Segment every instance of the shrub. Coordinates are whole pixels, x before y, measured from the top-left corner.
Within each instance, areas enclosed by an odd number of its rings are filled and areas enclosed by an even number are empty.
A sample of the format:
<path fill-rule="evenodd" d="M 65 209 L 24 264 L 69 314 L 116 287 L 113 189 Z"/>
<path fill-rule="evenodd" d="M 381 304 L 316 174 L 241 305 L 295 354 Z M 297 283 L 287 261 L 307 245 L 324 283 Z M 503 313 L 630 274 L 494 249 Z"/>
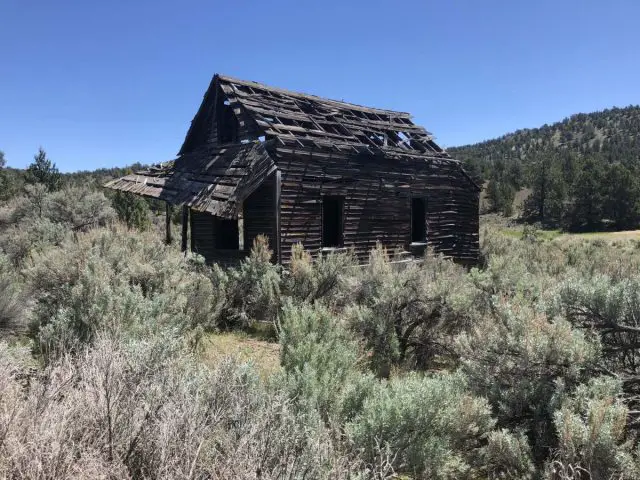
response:
<path fill-rule="evenodd" d="M 124 192 L 116 191 L 112 200 L 113 207 L 117 214 L 119 219 L 123 222 L 130 228 L 135 228 L 141 230 L 145 230 L 150 226 L 149 213 L 149 207 L 146 201 L 142 198 L 128 192 Z"/>
<path fill-rule="evenodd" d="M 14 331 L 19 330 L 25 327 L 26 313 L 28 309 L 27 298 L 23 293 L 23 286 L 21 281 L 10 263 L 9 258 L 0 251 L 0 332 Z"/>
<path fill-rule="evenodd" d="M 78 231 L 105 225 L 116 216 L 108 201 L 102 193 L 89 190 L 85 188 L 74 187 L 51 193 L 41 183 L 25 187 L 27 195 L 13 200 L 2 210 L 0 222 L 5 224 L 7 228 L 0 237 L 0 245 L 11 258 L 16 265 L 20 265 L 34 250 L 39 250 L 50 245 L 59 245 L 70 231 Z"/>
<path fill-rule="evenodd" d="M 315 259 L 299 244 L 294 244 L 292 248 L 291 261 L 288 274 L 284 279 L 284 292 L 295 300 L 313 302 L 320 300 L 326 303 L 338 304 L 343 302 L 348 295 L 347 276 L 356 265 L 356 261 L 352 253 L 331 253 L 325 256 L 320 255 Z"/>
<path fill-rule="evenodd" d="M 28 386 L 22 386 L 18 377 L 25 368 L 4 344 L 0 343 L 0 433 L 0 476 L 10 478 L 255 478 L 340 478 L 353 467 L 353 463 L 337 452 L 321 424 L 301 424 L 290 409 L 287 399 L 265 388 L 251 368 L 226 359 L 213 372 L 199 365 L 179 341 L 163 336 L 149 336 L 144 341 L 124 342 L 98 338 L 93 349 L 82 349 L 75 357 L 63 356 L 47 367 L 40 375 L 31 377 Z"/>
<path fill-rule="evenodd" d="M 49 195 L 47 199 L 47 210 L 46 214 L 51 221 L 67 225 L 72 230 L 77 231 L 105 225 L 116 217 L 115 212 L 111 206 L 110 201 L 105 197 L 103 193 L 89 190 L 85 188 L 73 187 Z"/>
<path fill-rule="evenodd" d="M 359 347 L 345 328 L 325 307 L 306 305 L 295 306 L 290 303 L 284 307 L 280 324 L 281 364 L 286 374 L 285 386 L 301 411 L 317 411 L 325 422 L 335 421 L 339 423 L 355 414 L 372 383 L 372 378 L 361 373 L 359 367 Z"/>
<path fill-rule="evenodd" d="M 440 362 L 450 363 L 453 352 L 449 346 L 455 334 L 461 331 L 471 321 L 475 290 L 465 275 L 463 269 L 440 257 L 427 256 L 421 266 L 413 264 L 397 268 L 391 264 L 385 250 L 379 247 L 372 252 L 369 265 L 361 270 L 355 297 L 361 306 L 349 309 L 348 314 L 352 327 L 363 336 L 371 353 L 371 366 L 381 377 L 388 377 L 393 365 L 424 369 L 436 366 Z"/>
<path fill-rule="evenodd" d="M 463 376 L 446 374 L 430 378 L 416 373 L 379 384 L 365 401 L 361 413 L 346 426 L 347 435 L 354 446 L 367 462 L 375 463 L 379 455 L 387 451 L 391 454 L 396 471 L 405 472 L 421 478 L 475 478 L 478 473 L 483 440 L 494 424 L 487 401 L 468 394 Z"/>
<path fill-rule="evenodd" d="M 563 314 L 576 326 L 586 328 L 599 333 L 603 346 L 603 362 L 607 369 L 620 373 L 635 374 L 640 364 L 640 354 L 638 347 L 640 336 L 640 277 L 634 277 L 615 282 L 606 275 L 597 275 L 589 279 L 585 279 L 576 275 L 568 278 L 557 286 L 553 301 L 547 304 L 548 311 L 552 314 Z"/>
<path fill-rule="evenodd" d="M 592 378 L 588 384 L 579 386 L 554 414 L 554 423 L 558 438 L 558 446 L 545 468 L 548 478 L 565 478 L 603 480 L 613 478 L 638 478 L 640 472 L 634 463 L 632 448 L 634 443 L 625 436 L 625 428 L 628 411 L 620 399 L 621 390 L 618 382 L 610 378 Z"/>
<path fill-rule="evenodd" d="M 538 460 L 548 454 L 547 447 L 555 444 L 553 425 L 553 412 L 560 406 L 563 396 L 588 379 L 599 359 L 599 346 L 586 339 L 582 332 L 572 329 L 569 323 L 561 319 L 551 320 L 524 305 L 498 305 L 495 317 L 475 326 L 470 332 L 461 334 L 456 343 L 460 358 L 460 369 L 469 379 L 470 388 L 478 395 L 487 398 L 496 413 L 499 426 L 510 429 L 523 428 L 532 443 L 534 457 Z"/>
<path fill-rule="evenodd" d="M 489 479 L 500 479 L 527 480 L 533 478 L 536 471 L 531 456 L 531 450 L 526 437 L 522 432 L 514 434 L 505 429 L 488 432 L 486 445 L 482 451 L 483 469 L 487 474 Z"/>
<path fill-rule="evenodd" d="M 220 311 L 219 298 L 202 296 L 213 292 L 210 279 L 193 268 L 180 254 L 151 234 L 141 238 L 137 233 L 116 229 L 112 230 L 94 230 L 66 240 L 61 247 L 52 247 L 34 256 L 25 272 L 37 302 L 34 312 L 32 333 L 43 351 L 56 354 L 79 349 L 84 343 L 91 343 L 99 332 L 109 332 L 113 337 L 122 334 L 140 336 L 167 328 L 180 332 L 199 325 L 207 328 L 215 324 Z"/>
<path fill-rule="evenodd" d="M 187 298 L 186 310 L 185 312 L 191 327 L 199 326 L 208 331 L 216 330 L 226 323 L 225 315 L 228 315 L 229 307 L 227 292 L 229 279 L 227 272 L 217 265 L 214 265 L 210 268 L 199 268 L 197 274 L 195 271 L 189 283 L 183 285 L 183 290 Z"/>
<path fill-rule="evenodd" d="M 243 261 L 238 269 L 229 269 L 227 291 L 229 307 L 225 315 L 221 317 L 220 326 L 225 329 L 234 327 L 245 328 L 255 321 L 275 321 L 280 307 L 280 267 L 271 263 L 273 253 L 268 246 L 268 238 L 259 235 L 255 240 L 248 258 Z"/>
<path fill-rule="evenodd" d="M 54 223 L 46 218 L 30 218 L 24 220 L 17 225 L 13 225 L 0 234 L 0 246 L 10 258 L 14 265 L 21 266 L 29 256 L 50 246 L 56 246 L 61 244 L 68 234 L 67 229 L 62 225 Z"/>

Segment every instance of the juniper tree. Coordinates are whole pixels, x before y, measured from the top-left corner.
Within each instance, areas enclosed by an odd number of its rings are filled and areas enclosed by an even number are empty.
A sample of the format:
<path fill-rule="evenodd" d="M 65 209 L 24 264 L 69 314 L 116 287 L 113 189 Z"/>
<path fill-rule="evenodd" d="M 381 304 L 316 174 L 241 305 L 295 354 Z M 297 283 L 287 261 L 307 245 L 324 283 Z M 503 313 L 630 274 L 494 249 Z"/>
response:
<path fill-rule="evenodd" d="M 49 191 L 55 191 L 61 189 L 62 178 L 60 173 L 55 164 L 48 158 L 46 153 L 42 147 L 40 147 L 38 153 L 34 157 L 34 162 L 27 167 L 26 178 L 26 182 L 31 184 L 40 183 L 46 186 Z"/>

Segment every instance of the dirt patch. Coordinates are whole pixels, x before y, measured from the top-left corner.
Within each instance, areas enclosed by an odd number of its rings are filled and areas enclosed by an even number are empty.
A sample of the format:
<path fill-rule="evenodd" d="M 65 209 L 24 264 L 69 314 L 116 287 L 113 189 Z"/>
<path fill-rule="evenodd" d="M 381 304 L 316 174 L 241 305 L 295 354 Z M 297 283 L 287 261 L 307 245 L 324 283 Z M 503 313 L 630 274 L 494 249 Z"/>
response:
<path fill-rule="evenodd" d="M 220 334 L 209 334 L 203 340 L 203 348 L 202 359 L 208 366 L 215 366 L 223 357 L 232 356 L 243 362 L 252 363 L 264 378 L 275 372 L 279 367 L 280 347 L 278 343 L 261 340 L 249 337 L 245 335 L 236 333 L 222 333 Z"/>

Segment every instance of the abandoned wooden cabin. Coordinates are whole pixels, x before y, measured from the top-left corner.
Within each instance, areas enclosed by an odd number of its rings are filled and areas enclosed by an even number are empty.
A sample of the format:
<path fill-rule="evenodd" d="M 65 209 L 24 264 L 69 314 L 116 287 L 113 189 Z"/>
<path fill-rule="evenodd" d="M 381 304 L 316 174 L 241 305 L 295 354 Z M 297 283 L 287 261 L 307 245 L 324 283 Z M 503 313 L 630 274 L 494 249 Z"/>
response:
<path fill-rule="evenodd" d="M 177 158 L 171 162 L 109 182 L 106 187 L 166 201 L 168 205 L 182 205 L 182 247 L 201 254 L 210 262 L 232 262 L 247 255 L 255 238 L 261 234 L 268 236 L 275 261 L 288 264 L 293 244 L 300 242 L 309 252 L 319 253 L 344 248 L 353 248 L 360 261 L 365 262 L 378 241 L 393 251 L 397 248 L 420 256 L 427 245 L 461 263 L 474 264 L 478 256 L 478 215 L 479 189 L 460 164 L 435 143 L 430 133 L 412 122 L 410 114 L 356 105 L 294 92 L 220 75 L 215 75 L 193 120 Z M 167 235 L 170 239 L 170 223 L 167 219 Z"/>

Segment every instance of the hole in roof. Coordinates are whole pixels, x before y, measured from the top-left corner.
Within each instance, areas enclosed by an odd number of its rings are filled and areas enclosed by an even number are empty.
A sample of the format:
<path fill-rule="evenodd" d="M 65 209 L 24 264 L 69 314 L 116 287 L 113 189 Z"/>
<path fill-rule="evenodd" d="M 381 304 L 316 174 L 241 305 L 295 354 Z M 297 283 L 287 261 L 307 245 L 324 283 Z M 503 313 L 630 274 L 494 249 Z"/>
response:
<path fill-rule="evenodd" d="M 230 105 L 230 101 L 227 99 L 225 99 L 223 103 L 228 106 Z"/>
<path fill-rule="evenodd" d="M 332 125 L 324 123 L 319 123 L 319 126 L 325 131 L 329 133 L 338 134 L 340 134 L 340 132 Z"/>
<path fill-rule="evenodd" d="M 404 132 L 396 132 L 398 136 L 403 143 L 409 143 L 410 139 Z"/>
<path fill-rule="evenodd" d="M 258 139 L 260 142 L 265 142 L 266 139 L 264 135 L 261 136 L 259 136 Z"/>
<path fill-rule="evenodd" d="M 394 131 L 388 131 L 386 134 L 387 143 L 392 145 L 393 146 L 398 146 L 401 142 L 396 135 Z"/>
<path fill-rule="evenodd" d="M 300 102 L 296 102 L 301 111 L 308 114 L 312 114 L 316 112 L 316 110 L 314 106 L 311 102 L 307 101 L 301 102 L 303 101 L 298 101 Z"/>
<path fill-rule="evenodd" d="M 244 140 L 241 140 L 241 144 L 246 144 L 250 143 L 250 140 L 246 139 L 242 139 Z"/>
<path fill-rule="evenodd" d="M 373 143 L 375 143 L 382 146 L 382 145 L 386 145 L 386 135 L 377 133 L 369 133 L 369 138 L 375 142 Z"/>

